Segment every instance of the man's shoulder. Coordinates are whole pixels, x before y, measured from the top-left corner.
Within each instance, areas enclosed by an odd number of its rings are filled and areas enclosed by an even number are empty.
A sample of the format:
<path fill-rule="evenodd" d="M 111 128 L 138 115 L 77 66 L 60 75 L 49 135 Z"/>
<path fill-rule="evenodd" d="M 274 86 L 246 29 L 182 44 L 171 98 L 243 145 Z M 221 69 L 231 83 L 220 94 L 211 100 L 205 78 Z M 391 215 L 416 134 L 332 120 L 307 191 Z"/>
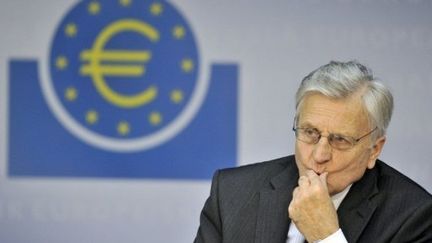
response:
<path fill-rule="evenodd" d="M 219 186 L 228 192 L 232 190 L 237 191 L 239 187 L 247 191 L 248 190 L 255 191 L 270 186 L 271 179 L 277 176 L 282 172 L 290 173 L 294 174 L 297 173 L 297 168 L 295 164 L 295 159 L 293 155 L 262 162 L 245 165 L 233 168 L 220 169 L 216 174 Z"/>
<path fill-rule="evenodd" d="M 349 213 L 354 209 L 366 220 L 367 224 L 361 236 L 360 241 L 393 242 L 430 242 L 432 222 L 429 215 L 432 213 L 432 196 L 428 192 L 415 182 L 395 169 L 381 161 L 377 161 L 375 168 L 367 172 L 359 182 L 354 184 L 338 211 L 342 215 L 340 223 L 347 234 L 348 238 L 352 237 L 355 230 L 351 227 L 352 221 L 352 214 Z M 369 215 L 365 219 L 364 215 Z"/>
<path fill-rule="evenodd" d="M 219 206 L 222 211 L 226 210 L 232 212 L 245 208 L 245 204 L 249 204 L 246 208 L 252 207 L 256 204 L 258 199 L 257 195 L 264 190 L 272 190 L 273 186 L 272 182 L 273 178 L 296 176 L 298 172 L 295 163 L 294 155 L 281 158 L 232 168 L 224 169 L 217 171 L 214 177 L 212 190 L 217 191 Z"/>
<path fill-rule="evenodd" d="M 287 168 L 289 166 L 295 164 L 294 154 L 289 156 L 283 157 L 266 161 L 260 162 L 244 165 L 237 167 L 223 169 L 219 170 L 219 174 L 225 179 L 229 179 L 232 178 L 236 180 L 243 178 L 251 178 L 251 179 L 259 177 L 271 177 L 276 175 Z"/>
<path fill-rule="evenodd" d="M 420 201 L 427 200 L 432 201 L 432 195 L 428 192 L 422 187 L 414 181 L 389 165 L 381 161 L 378 161 L 377 166 L 378 172 L 379 174 L 378 187 L 380 191 L 392 196 L 392 197 L 396 197 L 403 196 L 403 198 L 407 198 L 416 201 Z"/>

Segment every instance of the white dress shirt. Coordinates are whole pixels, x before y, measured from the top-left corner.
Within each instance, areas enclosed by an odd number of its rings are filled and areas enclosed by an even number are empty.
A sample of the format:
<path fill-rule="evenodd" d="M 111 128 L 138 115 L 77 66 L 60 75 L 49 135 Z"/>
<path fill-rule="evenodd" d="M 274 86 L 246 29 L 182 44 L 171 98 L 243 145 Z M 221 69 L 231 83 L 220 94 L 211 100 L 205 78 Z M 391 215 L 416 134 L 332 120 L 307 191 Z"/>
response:
<path fill-rule="evenodd" d="M 290 225 L 289 229 L 286 243 L 303 243 L 305 239 L 293 222 Z M 324 243 L 347 243 L 347 241 L 341 229 L 338 229 L 338 230 L 326 238 L 319 241 L 317 242 Z M 331 197 L 333 204 L 336 209 L 337 210 L 339 206 L 349 191 L 351 187 L 351 185 L 350 185 L 341 192 Z"/>

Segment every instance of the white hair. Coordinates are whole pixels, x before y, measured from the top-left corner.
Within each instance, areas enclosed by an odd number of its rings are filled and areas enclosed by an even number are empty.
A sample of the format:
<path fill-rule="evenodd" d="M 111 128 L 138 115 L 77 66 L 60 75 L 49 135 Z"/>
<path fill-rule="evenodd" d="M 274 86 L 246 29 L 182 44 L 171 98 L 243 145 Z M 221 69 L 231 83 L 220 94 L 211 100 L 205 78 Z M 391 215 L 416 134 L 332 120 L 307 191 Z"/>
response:
<path fill-rule="evenodd" d="M 318 68 L 305 77 L 302 81 L 296 95 L 296 116 L 298 119 L 299 106 L 305 96 L 311 92 L 317 92 L 328 97 L 339 99 L 347 98 L 356 93 L 361 92 L 364 106 L 368 113 L 368 117 L 370 122 L 373 127 L 377 127 L 377 131 L 373 137 L 379 137 L 385 135 L 386 131 L 391 119 L 393 108 L 393 97 L 389 89 L 374 78 L 371 70 L 365 66 L 355 61 L 343 62 L 331 61 L 331 62 Z"/>

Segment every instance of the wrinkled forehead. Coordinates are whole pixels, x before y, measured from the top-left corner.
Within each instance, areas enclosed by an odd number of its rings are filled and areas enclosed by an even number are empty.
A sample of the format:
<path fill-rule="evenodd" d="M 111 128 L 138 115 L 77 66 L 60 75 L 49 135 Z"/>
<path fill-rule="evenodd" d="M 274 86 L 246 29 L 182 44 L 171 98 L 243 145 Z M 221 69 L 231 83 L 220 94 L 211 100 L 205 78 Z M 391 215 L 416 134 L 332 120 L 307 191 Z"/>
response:
<path fill-rule="evenodd" d="M 338 99 L 325 96 L 319 93 L 310 93 L 303 98 L 297 109 L 297 124 L 304 125 L 313 126 L 320 129 L 341 132 L 347 132 L 351 133 L 357 130 L 368 130 L 369 124 L 368 114 L 363 104 L 361 97 L 353 96 L 345 98 L 338 98 Z"/>

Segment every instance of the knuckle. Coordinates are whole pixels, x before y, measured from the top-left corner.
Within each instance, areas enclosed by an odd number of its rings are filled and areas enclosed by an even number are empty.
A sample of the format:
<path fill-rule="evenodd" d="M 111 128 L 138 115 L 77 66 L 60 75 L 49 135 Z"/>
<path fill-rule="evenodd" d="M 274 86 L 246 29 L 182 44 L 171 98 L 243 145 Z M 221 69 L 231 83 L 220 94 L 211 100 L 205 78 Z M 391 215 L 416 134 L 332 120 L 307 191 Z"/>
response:
<path fill-rule="evenodd" d="M 288 213 L 289 217 L 294 217 L 295 215 L 295 211 L 296 211 L 294 206 L 291 204 L 288 206 Z"/>
<path fill-rule="evenodd" d="M 293 191 L 293 196 L 295 199 L 296 196 L 299 192 L 299 187 L 296 187 Z"/>
<path fill-rule="evenodd" d="M 324 188 L 319 184 L 315 184 L 311 187 L 311 191 L 315 194 L 320 194 L 324 192 Z"/>

